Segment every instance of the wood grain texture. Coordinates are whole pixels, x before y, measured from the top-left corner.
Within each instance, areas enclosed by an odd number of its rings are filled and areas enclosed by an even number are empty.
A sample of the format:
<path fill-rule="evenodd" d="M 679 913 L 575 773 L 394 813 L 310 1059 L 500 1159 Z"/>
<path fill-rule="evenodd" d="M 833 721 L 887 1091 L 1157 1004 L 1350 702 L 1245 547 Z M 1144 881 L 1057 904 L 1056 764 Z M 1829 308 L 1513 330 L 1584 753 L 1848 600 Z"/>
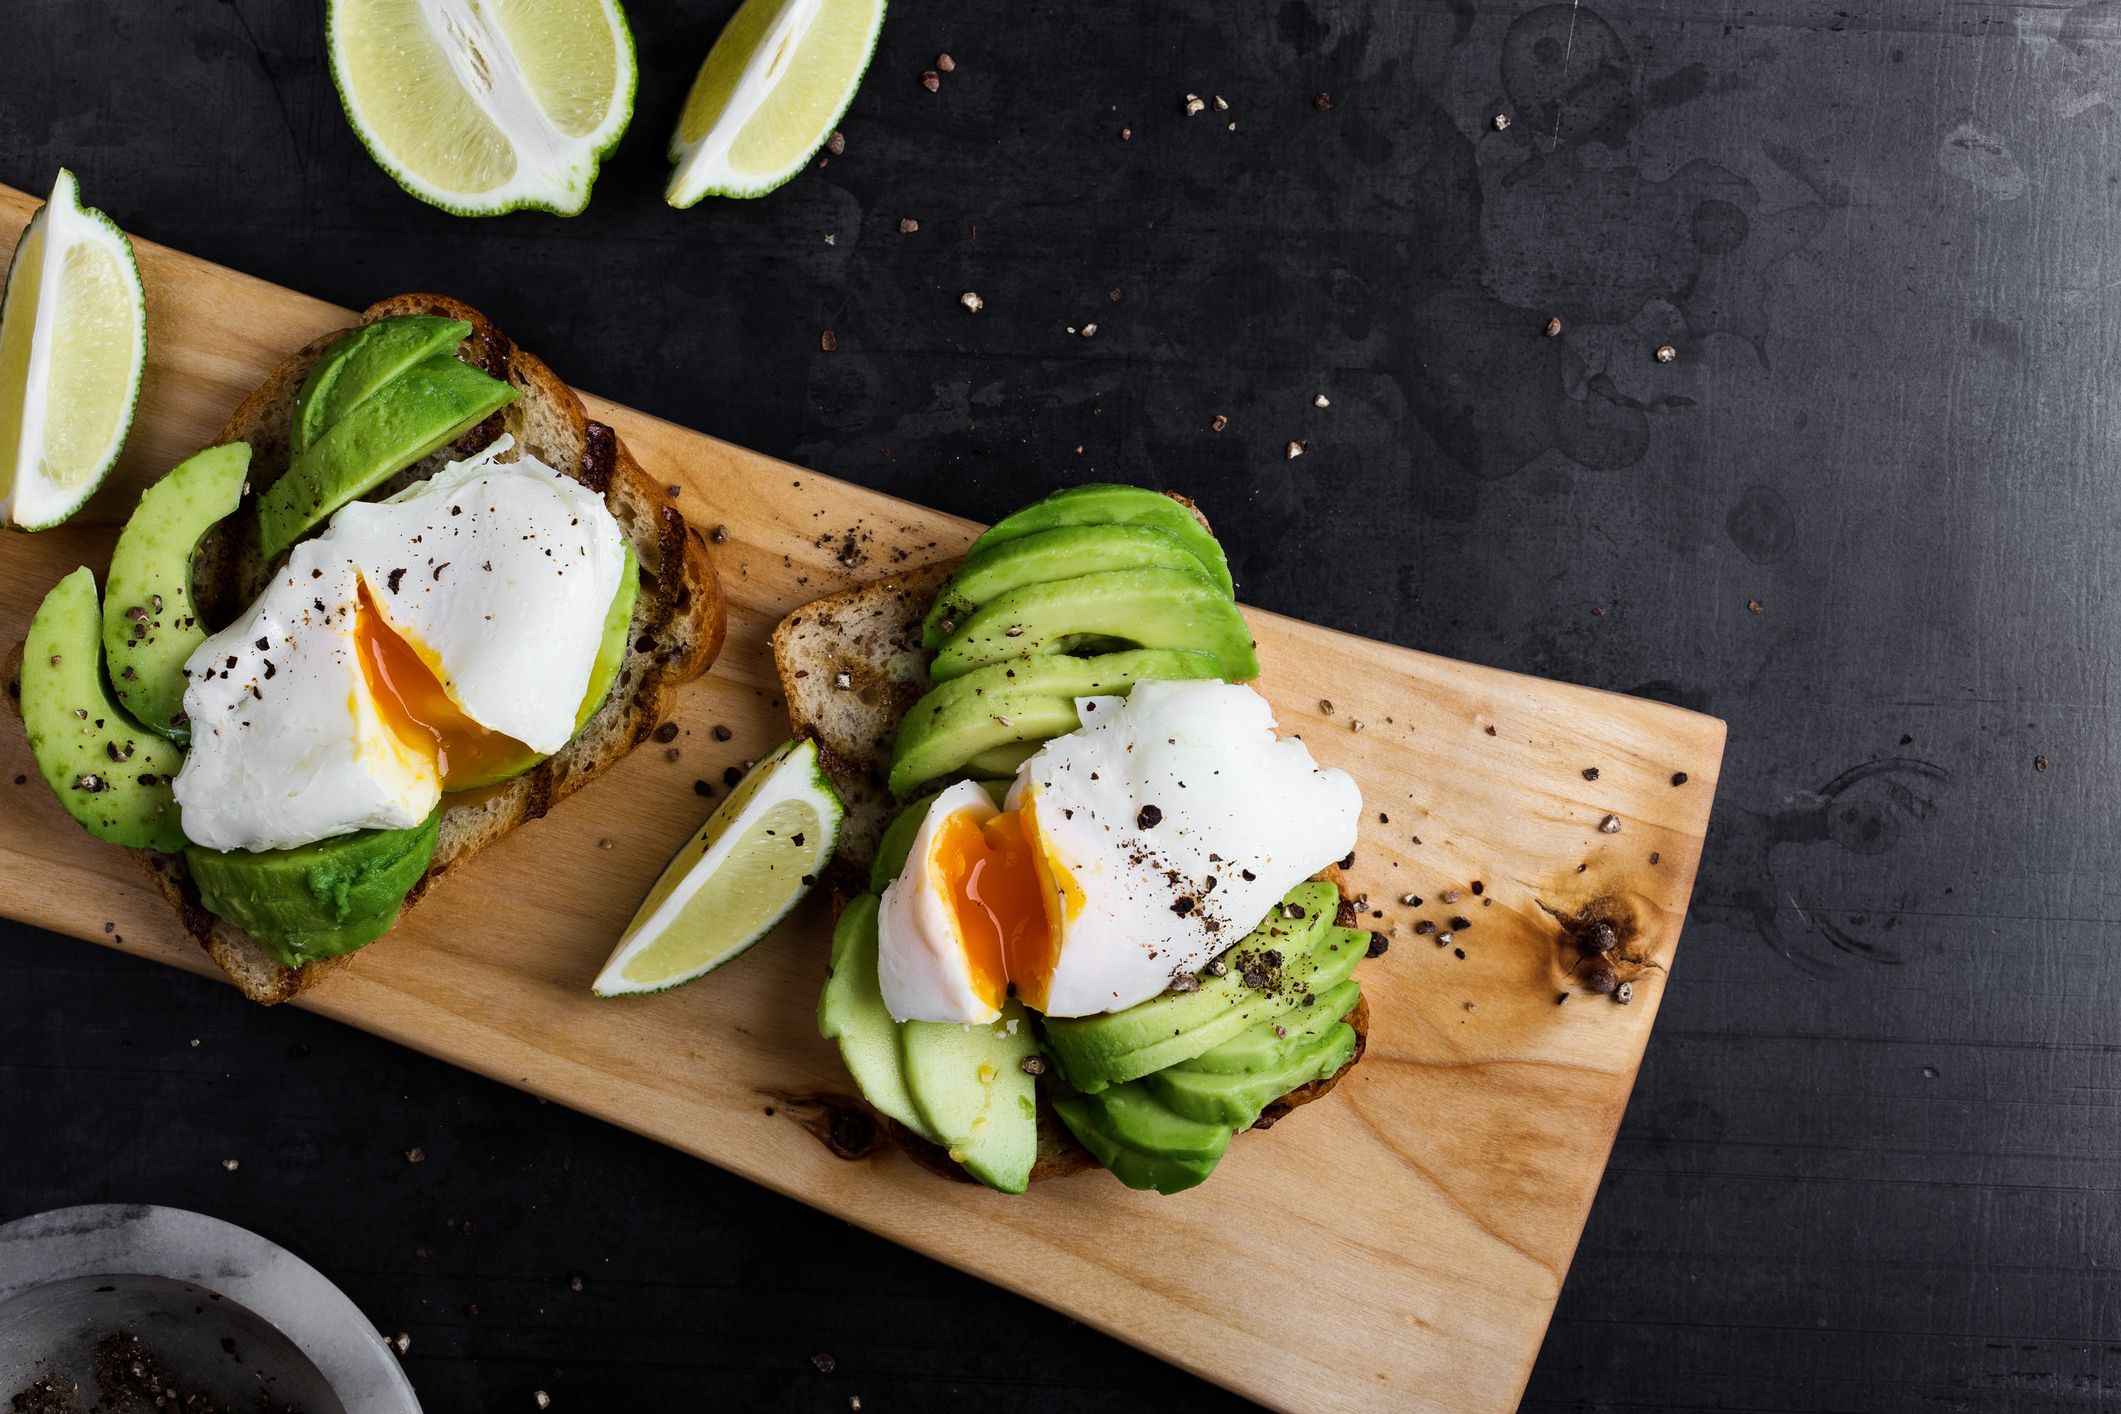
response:
<path fill-rule="evenodd" d="M 1660 1000 L 1693 881 L 1723 748 L 1722 723 L 1659 704 L 1469 666 L 1254 612 L 1267 691 L 1283 723 L 1364 785 L 1367 817 L 1352 876 L 1396 946 L 1362 970 L 1374 1006 L 1369 1059 L 1328 1101 L 1236 1144 L 1210 1185 L 1173 1200 L 1131 1193 L 1096 1174 L 1044 1186 L 1022 1199 L 934 1180 L 897 1155 L 840 1160 L 800 1120 L 850 1085 L 812 1016 L 826 949 L 826 915 L 814 900 L 776 938 L 708 981 L 661 998 L 598 1003 L 587 985 L 642 891 L 708 808 L 694 786 L 767 751 L 785 731 L 765 644 L 769 625 L 794 605 L 890 566 L 959 551 L 974 528 L 589 398 L 697 524 L 727 529 L 716 555 L 731 605 L 729 645 L 708 678 L 687 691 L 672 748 L 644 747 L 579 798 L 495 848 L 303 1005 L 644 1133 L 1016 1290 L 1273 1406 L 1500 1410 L 1514 1408 L 1583 1223 Z M 43 590 L 76 562 L 103 568 L 115 528 L 143 484 L 201 443 L 284 351 L 347 320 L 347 312 L 142 242 L 152 349 L 138 425 L 120 473 L 76 523 L 39 537 L 9 537 L 0 556 L 0 640 L 18 638 Z M 124 853 L 85 838 L 33 782 L 0 790 L 0 912 L 202 972 L 209 967 Z M 1546 909 L 1572 912 L 1600 898 L 1641 928 L 1633 949 L 1652 960 L 1628 1008 L 1583 993 L 1558 1006 L 1573 957 Z M 35 203 L 0 188 L 0 242 L 9 243 Z M 24 741 L 0 731 L 0 781 L 30 772 Z M 1411 925 L 1471 918 L 1445 948 Z"/>

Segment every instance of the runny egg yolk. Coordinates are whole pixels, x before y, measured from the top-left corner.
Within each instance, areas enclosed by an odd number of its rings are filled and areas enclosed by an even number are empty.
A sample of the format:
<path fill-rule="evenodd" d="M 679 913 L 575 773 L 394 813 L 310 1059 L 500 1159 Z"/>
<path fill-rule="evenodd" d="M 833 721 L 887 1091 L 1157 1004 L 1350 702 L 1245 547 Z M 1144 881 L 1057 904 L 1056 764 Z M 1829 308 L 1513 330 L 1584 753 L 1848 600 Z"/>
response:
<path fill-rule="evenodd" d="M 445 792 L 510 774 L 537 755 L 516 739 L 488 730 L 466 715 L 450 698 L 436 675 L 408 641 L 392 630 L 376 607 L 365 583 L 360 584 L 354 636 L 361 669 L 380 716 L 406 748 L 434 757 Z"/>
<path fill-rule="evenodd" d="M 1028 1006 L 1043 1010 L 1061 946 L 1061 923 L 1081 912 L 1083 896 L 1063 867 L 1050 860 L 1040 845 L 1034 799 L 977 823 L 969 811 L 957 811 L 940 822 L 929 863 L 949 904 L 973 989 L 986 1003 L 999 1009 L 1011 987 Z"/>

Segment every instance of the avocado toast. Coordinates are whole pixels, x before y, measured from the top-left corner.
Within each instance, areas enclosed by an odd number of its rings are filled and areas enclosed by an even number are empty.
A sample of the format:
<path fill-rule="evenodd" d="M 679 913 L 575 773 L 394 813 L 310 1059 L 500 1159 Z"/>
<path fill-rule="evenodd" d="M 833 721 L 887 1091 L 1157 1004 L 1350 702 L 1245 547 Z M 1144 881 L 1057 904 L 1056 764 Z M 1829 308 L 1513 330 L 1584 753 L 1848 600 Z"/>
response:
<path fill-rule="evenodd" d="M 283 362 L 229 419 L 217 444 L 151 487 L 120 541 L 100 614 L 107 680 L 98 682 L 94 659 L 96 589 L 86 569 L 64 580 L 33 621 L 26 657 L 7 674 L 44 777 L 91 834 L 133 846 L 201 944 L 253 1001 L 281 1002 L 327 976 L 445 874 L 603 772 L 667 716 L 674 689 L 711 664 L 725 632 L 722 596 L 704 543 L 606 425 L 591 421 L 572 390 L 474 310 L 441 296 L 407 295 L 370 307 L 355 328 L 319 338 Z M 198 655 L 210 627 L 227 633 L 260 595 L 291 594 L 289 566 L 341 531 L 337 514 L 352 507 L 366 524 L 411 513 L 425 488 L 534 467 L 509 480 L 556 506 L 558 533 L 596 521 L 604 567 L 593 609 L 574 601 L 577 694 L 557 704 L 562 726 L 536 749 L 495 731 L 478 761 L 464 751 L 431 809 L 378 827 L 293 833 L 280 841 L 201 844 L 234 793 L 194 785 L 180 824 L 170 782 L 225 723 L 191 721 L 216 676 L 228 681 L 216 706 L 266 704 L 292 681 L 285 643 L 261 633 L 255 662 L 202 673 Z M 428 555 L 357 586 L 361 609 L 455 586 L 480 565 Z M 404 647 L 363 627 L 341 635 L 369 655 Z M 329 792 L 288 783 L 281 793 L 297 808 Z M 243 766 L 243 752 L 226 751 L 230 771 Z M 503 612 L 489 591 L 486 622 Z"/>
<path fill-rule="evenodd" d="M 838 923 L 819 1018 L 884 1127 L 924 1167 L 1005 1190 L 1101 1165 L 1130 1186 L 1174 1193 L 1205 1180 L 1236 1131 L 1265 1127 L 1330 1090 L 1362 1056 L 1370 1017 L 1352 970 L 1375 946 L 1325 858 L 1309 881 L 1208 922 L 1210 941 L 1154 963 L 1168 974 L 1125 995 L 1111 973 L 1112 1005 L 1060 998 L 1060 955 L 1040 967 L 1015 964 L 995 1024 L 908 1019 L 907 985 L 893 1008 L 889 930 L 924 868 L 935 871 L 934 821 L 964 803 L 994 842 L 1013 815 L 1088 817 L 1096 811 L 1044 758 L 1136 707 L 1151 695 L 1174 708 L 1210 693 L 1241 694 L 1258 669 L 1219 547 L 1192 503 L 1128 486 L 1069 490 L 1007 518 L 975 543 L 964 562 L 923 566 L 814 601 L 784 618 L 772 637 L 781 684 L 797 734 L 813 737 L 848 811 L 834 868 Z M 1220 882 L 1144 845 L 1181 827 L 1184 780 L 1166 781 L 1163 810 L 1132 797 L 1115 827 L 1171 886 L 1144 918 L 1208 915 Z M 981 854 L 991 900 L 1003 855 Z M 1116 970 L 1131 964 L 1124 942 L 1107 942 Z M 1121 759 L 1159 750 L 1163 727 Z"/>

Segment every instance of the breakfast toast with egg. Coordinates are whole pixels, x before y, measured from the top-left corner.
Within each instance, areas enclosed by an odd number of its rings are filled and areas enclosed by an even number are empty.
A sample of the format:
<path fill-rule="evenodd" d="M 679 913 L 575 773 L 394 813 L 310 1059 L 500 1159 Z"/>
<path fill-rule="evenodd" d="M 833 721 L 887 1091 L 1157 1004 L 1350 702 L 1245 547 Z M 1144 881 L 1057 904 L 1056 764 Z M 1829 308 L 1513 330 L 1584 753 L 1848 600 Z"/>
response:
<path fill-rule="evenodd" d="M 887 785 L 895 738 L 907 711 L 933 687 L 922 627 L 931 605 L 962 562 L 950 559 L 868 581 L 810 602 L 783 618 L 770 637 L 778 675 L 794 733 L 817 741 L 822 763 L 847 807 L 833 866 L 837 904 L 862 888 L 885 827 L 899 807 Z M 1058 1118 L 1042 1088 L 1037 1101 L 1037 1156 L 1029 1181 L 1064 1177 L 1101 1165 Z M 1328 1094 L 1364 1056 L 1371 1017 L 1366 997 L 1344 1019 L 1356 1034 L 1353 1053 L 1340 1068 L 1296 1088 L 1267 1106 L 1250 1128 L 1266 1129 L 1299 1107 Z M 876 1114 L 877 1124 L 916 1162 L 942 1178 L 977 1182 L 945 1149 L 887 1115 Z M 1340 894 L 1337 926 L 1359 927 L 1359 909 L 1336 865 L 1321 873 Z M 1189 499 L 1171 494 L 1206 529 L 1207 520 Z"/>
<path fill-rule="evenodd" d="M 360 325 L 407 314 L 462 320 L 473 327 L 455 356 L 515 390 L 517 398 L 457 439 L 401 471 L 362 499 L 380 500 L 510 435 L 518 448 L 601 495 L 640 564 L 641 581 L 617 678 L 601 705 L 562 749 L 503 784 L 443 800 L 433 860 L 404 900 L 409 905 L 481 849 L 541 815 L 625 756 L 667 717 L 677 686 L 705 671 L 720 650 L 725 630 L 724 600 L 704 539 L 672 503 L 676 492 L 642 470 L 612 428 L 589 418 L 580 399 L 544 362 L 519 348 L 478 311 L 445 296 L 408 293 L 365 309 Z M 248 933 L 204 909 L 183 855 L 142 852 L 141 857 L 194 936 L 251 1000 L 269 1004 L 292 998 L 350 959 L 351 953 L 290 968 Z M 218 440 L 247 442 L 252 450 L 249 492 L 264 493 L 289 467 L 291 419 L 309 370 L 345 330 L 315 339 L 280 364 L 230 418 Z M 203 540 L 193 563 L 193 595 L 208 623 L 225 624 L 251 600 L 277 562 L 261 553 L 256 517 L 239 513 Z"/>

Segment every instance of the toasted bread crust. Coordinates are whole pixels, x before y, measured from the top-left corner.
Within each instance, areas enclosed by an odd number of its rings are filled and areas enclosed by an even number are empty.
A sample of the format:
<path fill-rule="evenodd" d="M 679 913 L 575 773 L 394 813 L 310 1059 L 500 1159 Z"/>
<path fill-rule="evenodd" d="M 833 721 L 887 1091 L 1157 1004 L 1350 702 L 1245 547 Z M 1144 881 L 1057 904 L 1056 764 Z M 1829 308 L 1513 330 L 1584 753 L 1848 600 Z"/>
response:
<path fill-rule="evenodd" d="M 720 650 L 726 629 L 726 607 L 707 546 L 609 426 L 590 420 L 579 398 L 541 360 L 521 350 L 477 310 L 446 296 L 408 293 L 364 310 L 359 323 L 411 313 L 463 319 L 474 327 L 458 356 L 518 389 L 519 398 L 454 443 L 394 477 L 370 495 L 380 498 L 486 448 L 505 432 L 523 449 L 600 493 L 632 545 L 646 577 L 634 612 L 627 654 L 603 706 L 563 750 L 502 786 L 445 803 L 435 859 L 405 899 L 408 908 L 482 849 L 543 814 L 617 762 L 669 714 L 677 687 L 705 671 Z M 357 953 L 289 969 L 246 932 L 204 910 L 182 857 L 139 851 L 144 865 L 192 934 L 251 1000 L 265 1004 L 289 1000 L 352 961 Z M 317 338 L 282 362 L 239 407 L 217 440 L 252 445 L 251 495 L 263 490 L 287 470 L 291 412 L 307 372 L 344 330 Z M 225 623 L 251 601 L 274 566 L 258 555 L 253 517 L 238 514 L 207 538 L 194 561 L 194 595 L 210 623 Z"/>

